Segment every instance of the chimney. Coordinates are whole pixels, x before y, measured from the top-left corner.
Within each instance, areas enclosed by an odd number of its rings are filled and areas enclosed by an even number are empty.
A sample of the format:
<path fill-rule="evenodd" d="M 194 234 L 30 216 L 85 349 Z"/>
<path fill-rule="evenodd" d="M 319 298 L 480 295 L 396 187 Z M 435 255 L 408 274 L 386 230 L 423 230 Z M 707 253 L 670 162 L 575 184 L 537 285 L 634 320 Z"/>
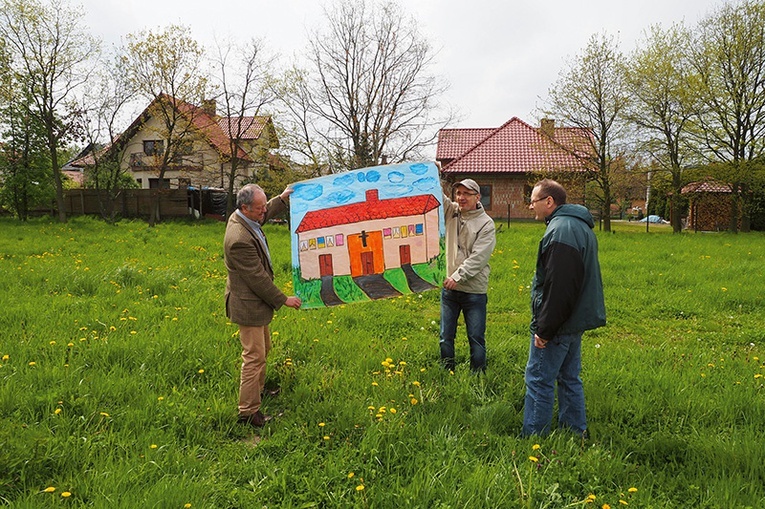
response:
<path fill-rule="evenodd" d="M 216 99 L 208 99 L 202 101 L 202 108 L 204 112 L 213 117 L 216 116 L 217 112 Z"/>
<path fill-rule="evenodd" d="M 541 125 L 540 130 L 550 138 L 553 139 L 555 138 L 555 119 L 543 118 L 541 121 Z"/>
<path fill-rule="evenodd" d="M 372 202 L 379 202 L 378 189 L 370 189 L 366 191 L 366 201 L 371 203 Z"/>

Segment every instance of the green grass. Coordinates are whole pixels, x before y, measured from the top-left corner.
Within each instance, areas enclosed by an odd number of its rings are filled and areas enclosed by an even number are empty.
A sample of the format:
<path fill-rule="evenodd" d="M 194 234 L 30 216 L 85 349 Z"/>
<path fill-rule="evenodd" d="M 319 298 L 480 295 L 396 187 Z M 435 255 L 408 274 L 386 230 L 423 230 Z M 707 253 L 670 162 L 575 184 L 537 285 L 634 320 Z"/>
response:
<path fill-rule="evenodd" d="M 163 223 L 151 229 L 138 220 L 110 226 L 89 218 L 74 218 L 64 225 L 41 219 L 24 223 L 0 218 L 0 497 L 0 502 L 15 507 L 238 507 L 581 507 L 593 495 L 593 506 L 661 508 L 765 507 L 765 449 L 762 445 L 762 424 L 765 420 L 765 312 L 761 303 L 765 290 L 765 237 L 761 234 L 672 234 L 666 227 L 613 223 L 614 234 L 598 233 L 609 325 L 585 335 L 583 372 L 592 440 L 583 444 L 564 432 L 541 439 L 519 439 L 523 406 L 523 372 L 528 350 L 529 288 L 543 224 L 515 223 L 501 232 L 493 255 L 487 336 L 489 367 L 485 376 L 470 376 L 463 325 L 458 332 L 458 368 L 453 376 L 438 368 L 439 291 L 331 308 L 278 311 L 272 325 L 274 346 L 269 361 L 268 381 L 282 385 L 282 395 L 265 401 L 265 412 L 281 415 L 262 431 L 258 444 L 249 430 L 235 424 L 240 352 L 237 328 L 224 317 L 223 223 Z M 292 292 L 288 228 L 266 226 L 280 287 Z"/>

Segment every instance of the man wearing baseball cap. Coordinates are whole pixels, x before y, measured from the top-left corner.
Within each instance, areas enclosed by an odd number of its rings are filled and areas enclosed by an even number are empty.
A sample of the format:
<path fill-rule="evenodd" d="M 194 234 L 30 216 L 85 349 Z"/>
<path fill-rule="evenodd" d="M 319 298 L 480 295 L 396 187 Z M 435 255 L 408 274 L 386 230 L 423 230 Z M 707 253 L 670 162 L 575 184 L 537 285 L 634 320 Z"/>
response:
<path fill-rule="evenodd" d="M 465 179 L 453 185 L 454 202 L 445 193 L 443 197 L 446 231 L 447 277 L 443 284 L 441 301 L 440 354 L 444 367 L 453 372 L 455 368 L 455 340 L 458 316 L 462 313 L 465 321 L 470 351 L 470 367 L 473 372 L 484 372 L 486 367 L 485 334 L 488 284 L 490 268 L 488 262 L 496 242 L 494 223 L 485 211 L 480 201 L 480 187 L 473 179 Z"/>

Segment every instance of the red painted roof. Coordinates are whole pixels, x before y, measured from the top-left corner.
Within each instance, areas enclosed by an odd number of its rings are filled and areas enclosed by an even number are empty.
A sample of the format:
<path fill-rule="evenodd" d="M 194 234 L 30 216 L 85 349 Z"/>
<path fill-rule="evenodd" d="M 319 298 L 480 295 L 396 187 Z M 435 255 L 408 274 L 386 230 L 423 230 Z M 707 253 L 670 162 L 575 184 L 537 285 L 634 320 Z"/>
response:
<path fill-rule="evenodd" d="M 377 190 L 369 190 L 366 194 L 366 201 L 321 210 L 311 211 L 306 214 L 296 230 L 297 233 L 333 226 L 389 218 L 422 215 L 440 206 L 438 200 L 431 194 L 379 200 Z"/>
<path fill-rule="evenodd" d="M 547 170 L 584 170 L 584 161 L 577 157 L 564 147 L 580 147 L 579 154 L 583 156 L 588 150 L 591 134 L 587 129 L 554 127 L 554 140 L 546 135 L 541 128 L 535 128 L 514 116 L 501 127 L 494 129 L 454 129 L 442 130 L 439 134 L 439 146 L 437 150 L 437 160 L 440 154 L 456 158 L 445 164 L 441 170 L 445 173 L 522 173 Z M 461 155 L 456 155 L 463 147 L 468 147 Z"/>

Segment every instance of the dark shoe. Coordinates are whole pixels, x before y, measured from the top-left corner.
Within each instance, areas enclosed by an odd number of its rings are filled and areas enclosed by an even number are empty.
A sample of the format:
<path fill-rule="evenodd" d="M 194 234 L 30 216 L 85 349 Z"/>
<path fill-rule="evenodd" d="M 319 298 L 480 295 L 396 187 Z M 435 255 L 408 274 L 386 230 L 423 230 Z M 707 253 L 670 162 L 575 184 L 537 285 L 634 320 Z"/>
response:
<path fill-rule="evenodd" d="M 264 388 L 261 394 L 263 398 L 263 396 L 275 397 L 279 395 L 281 391 L 281 387 L 277 386 L 274 387 L 269 389 L 270 388 Z"/>
<path fill-rule="evenodd" d="M 272 417 L 264 414 L 259 410 L 255 414 L 247 415 L 240 415 L 238 418 L 238 423 L 242 424 L 246 424 L 255 427 L 263 427 L 266 423 L 272 419 Z"/>

